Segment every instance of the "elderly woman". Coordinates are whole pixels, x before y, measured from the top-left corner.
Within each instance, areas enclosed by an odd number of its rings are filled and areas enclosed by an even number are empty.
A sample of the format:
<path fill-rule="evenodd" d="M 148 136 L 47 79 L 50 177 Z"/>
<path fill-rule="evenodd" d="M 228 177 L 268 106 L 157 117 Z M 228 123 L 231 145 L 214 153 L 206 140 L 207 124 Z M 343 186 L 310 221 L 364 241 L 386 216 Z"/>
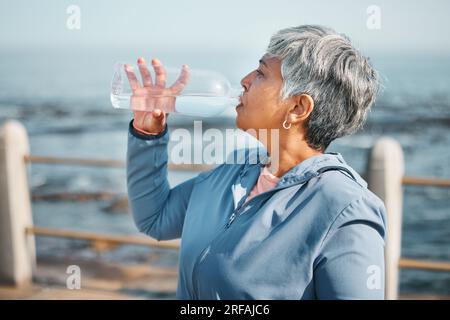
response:
<path fill-rule="evenodd" d="M 226 163 L 170 189 L 167 179 L 167 145 L 169 138 L 165 114 L 159 109 L 148 112 L 136 112 L 130 124 L 127 157 L 127 173 L 129 200 L 135 221 L 140 231 L 159 240 L 181 238 L 177 297 L 181 299 L 382 299 L 384 295 L 384 259 L 385 211 L 382 201 L 367 189 L 367 183 L 347 164 L 339 153 L 324 152 L 333 140 L 356 131 L 364 122 L 378 91 L 377 74 L 366 59 L 352 46 L 348 38 L 328 28 L 307 25 L 281 30 L 271 38 L 266 54 L 261 58 L 259 66 L 240 81 L 244 91 L 237 109 L 236 127 L 243 130 L 279 129 L 278 156 L 276 163 L 266 159 L 240 164 Z M 138 62 L 143 82 L 141 86 L 132 72 L 127 73 L 134 91 L 159 88 L 178 92 L 186 82 L 188 70 L 184 68 L 179 79 L 172 87 L 166 88 L 164 67 L 156 58 L 152 62 L 156 77 L 154 84 L 142 57 Z M 159 106 L 175 104 L 174 98 L 159 98 Z M 267 150 L 271 150 L 268 140 L 263 140 Z M 234 191 L 243 191 L 237 200 Z"/>

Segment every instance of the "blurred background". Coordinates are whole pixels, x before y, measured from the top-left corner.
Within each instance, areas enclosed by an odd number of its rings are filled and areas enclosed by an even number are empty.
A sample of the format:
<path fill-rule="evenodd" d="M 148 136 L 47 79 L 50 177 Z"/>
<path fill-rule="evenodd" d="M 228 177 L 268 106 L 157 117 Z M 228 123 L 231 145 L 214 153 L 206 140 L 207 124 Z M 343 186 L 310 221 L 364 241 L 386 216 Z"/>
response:
<path fill-rule="evenodd" d="M 363 130 L 352 136 L 336 140 L 327 150 L 340 152 L 351 166 L 361 173 L 366 169 L 367 152 L 377 138 L 387 135 L 399 141 L 405 154 L 406 175 L 450 178 L 450 29 L 450 2 L 443 0 L 390 1 L 386 0 L 368 1 L 236 1 L 121 1 L 49 1 L 0 0 L 0 124 L 9 119 L 17 119 L 26 127 L 30 140 L 31 154 L 49 156 L 125 160 L 128 123 L 132 117 L 130 111 L 113 109 L 108 95 L 115 61 L 135 61 L 140 55 L 149 60 L 156 57 L 169 66 L 178 67 L 185 63 L 192 67 L 221 71 L 235 86 L 249 72 L 256 68 L 272 34 L 282 28 L 304 24 L 323 24 L 348 35 L 352 41 L 372 62 L 382 75 L 384 88 Z M 71 199 L 55 199 L 48 195 L 64 191 L 76 193 L 111 192 L 126 196 L 126 178 L 124 169 L 32 164 L 29 170 L 29 184 L 33 197 L 32 208 L 34 224 L 40 226 L 135 235 L 137 231 L 124 201 L 113 198 L 75 202 Z M 404 186 L 402 256 L 446 261 L 450 260 L 450 188 Z M 98 258 L 111 263 L 145 264 L 151 261 L 163 267 L 176 267 L 177 251 L 160 251 L 144 247 L 124 246 L 101 252 L 95 251 L 84 241 L 37 237 L 36 244 L 38 261 L 91 261 Z M 402 292 L 450 295 L 450 273 L 413 270 L 405 269 L 400 273 L 400 288 Z M 235 128 L 233 110 L 218 117 L 202 119 L 204 127 Z M 136 287 L 123 291 L 137 297 L 172 298 L 174 293 Z M 168 126 L 192 129 L 195 118 L 171 114 Z M 67 28 L 69 5 L 77 5 L 80 10 L 80 29 Z M 175 185 L 197 174 L 189 171 L 170 171 L 170 183 Z M 380 9 L 379 29 L 368 26 L 370 15 L 367 11 L 372 4 Z M 51 287 L 53 277 L 44 272 L 37 281 Z"/>

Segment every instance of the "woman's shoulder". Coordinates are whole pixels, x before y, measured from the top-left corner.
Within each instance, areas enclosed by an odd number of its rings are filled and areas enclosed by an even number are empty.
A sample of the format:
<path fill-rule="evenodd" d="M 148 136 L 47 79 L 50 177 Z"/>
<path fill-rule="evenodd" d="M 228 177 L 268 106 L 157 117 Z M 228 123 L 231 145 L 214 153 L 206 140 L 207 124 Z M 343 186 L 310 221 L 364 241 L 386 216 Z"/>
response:
<path fill-rule="evenodd" d="M 334 170 L 328 170 L 314 176 L 305 184 L 292 187 L 291 191 L 285 191 L 291 194 L 287 207 L 294 205 L 302 210 L 293 209 L 293 212 L 298 212 L 299 216 L 308 217 L 313 220 L 316 227 L 322 226 L 323 230 L 337 228 L 348 223 L 368 223 L 379 226 L 384 230 L 385 224 L 385 208 L 382 200 L 367 188 L 367 184 L 362 182 L 362 178 L 353 176 L 358 174 L 352 170 L 345 171 L 336 169 Z M 347 173 L 352 173 L 353 177 Z"/>
<path fill-rule="evenodd" d="M 361 183 L 362 178 L 354 179 L 344 172 L 336 170 L 317 176 L 316 187 L 321 199 L 325 202 L 326 207 L 330 208 L 326 217 L 331 222 L 330 229 L 339 228 L 347 224 L 369 224 L 384 232 L 386 224 L 386 216 L 384 203 L 380 198 L 367 188 L 367 183 Z"/>

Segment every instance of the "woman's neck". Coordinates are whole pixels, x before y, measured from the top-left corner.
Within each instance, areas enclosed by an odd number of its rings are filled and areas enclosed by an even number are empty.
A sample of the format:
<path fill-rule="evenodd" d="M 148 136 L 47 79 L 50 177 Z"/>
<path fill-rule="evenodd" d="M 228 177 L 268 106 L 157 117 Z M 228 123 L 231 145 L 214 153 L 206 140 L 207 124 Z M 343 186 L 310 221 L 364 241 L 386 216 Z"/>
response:
<path fill-rule="evenodd" d="M 278 157 L 272 157 L 270 162 L 267 166 L 268 170 L 274 175 L 278 177 L 282 177 L 288 171 L 305 160 L 311 157 L 322 154 L 324 153 L 308 146 L 306 142 L 297 140 L 294 145 L 293 143 L 290 144 L 286 143 L 285 145 L 281 146 L 278 152 Z"/>

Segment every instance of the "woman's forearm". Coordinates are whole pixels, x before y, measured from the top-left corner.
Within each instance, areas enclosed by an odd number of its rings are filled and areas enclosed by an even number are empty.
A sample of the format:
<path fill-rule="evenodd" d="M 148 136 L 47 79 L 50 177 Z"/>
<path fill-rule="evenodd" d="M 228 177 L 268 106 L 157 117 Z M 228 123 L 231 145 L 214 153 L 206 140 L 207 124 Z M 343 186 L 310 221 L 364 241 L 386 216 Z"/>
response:
<path fill-rule="evenodd" d="M 127 177 L 128 197 L 130 206 L 136 225 L 140 231 L 159 240 L 165 240 L 177 238 L 181 237 L 181 232 L 184 221 L 185 211 L 192 188 L 193 180 L 189 180 L 171 189 L 167 179 L 167 164 L 168 158 L 167 151 L 167 147 L 169 136 L 167 128 L 160 134 L 152 136 L 141 134 L 134 130 L 131 122 L 129 128 L 127 158 Z"/>

